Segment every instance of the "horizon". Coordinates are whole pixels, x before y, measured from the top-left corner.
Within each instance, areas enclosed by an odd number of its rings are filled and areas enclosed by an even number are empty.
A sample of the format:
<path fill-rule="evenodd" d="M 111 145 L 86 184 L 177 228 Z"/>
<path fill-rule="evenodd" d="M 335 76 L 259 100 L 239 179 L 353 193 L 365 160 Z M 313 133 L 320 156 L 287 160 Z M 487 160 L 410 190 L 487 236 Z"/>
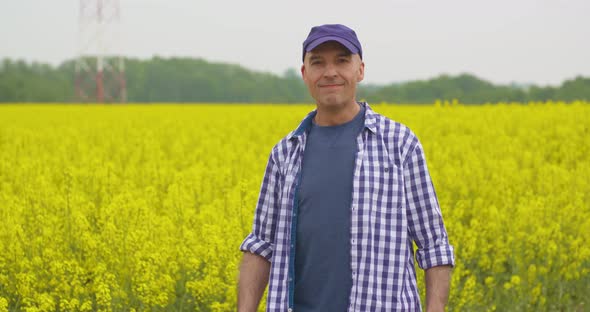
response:
<path fill-rule="evenodd" d="M 481 80 L 491 83 L 496 86 L 506 86 L 520 88 L 528 88 L 532 86 L 541 87 L 560 87 L 564 82 L 574 80 L 578 78 L 590 78 L 590 75 L 577 75 L 573 77 L 567 77 L 556 84 L 539 84 L 531 82 L 510 81 L 506 83 L 497 83 L 486 79 L 474 73 L 466 72 L 459 72 L 454 74 L 442 73 L 421 79 L 416 79 L 400 81 L 394 81 L 386 83 L 372 82 L 363 81 L 358 84 L 362 86 L 381 87 L 392 85 L 397 85 L 409 83 L 417 81 L 427 81 L 437 79 L 445 76 L 453 78 L 463 75 L 469 75 Z M 287 68 L 284 73 L 278 73 L 267 71 L 261 71 L 246 67 L 241 64 L 232 63 L 217 61 L 211 61 L 201 57 L 179 56 L 175 56 L 163 57 L 158 55 L 154 55 L 146 58 L 138 57 L 120 56 L 126 59 L 132 59 L 142 61 L 149 61 L 155 58 L 168 59 L 175 59 L 173 58 L 183 59 L 202 60 L 210 64 L 239 66 L 248 71 L 260 74 L 270 74 L 280 78 L 285 78 L 288 70 Z M 22 61 L 29 65 L 34 64 L 48 65 L 55 69 L 56 68 L 68 62 L 71 62 L 77 60 L 75 58 L 64 60 L 58 64 L 53 64 L 46 62 L 31 60 L 11 58 L 0 58 L 0 62 L 5 60 L 16 61 Z M 295 71 L 299 74 L 298 70 L 295 68 L 290 68 Z"/>

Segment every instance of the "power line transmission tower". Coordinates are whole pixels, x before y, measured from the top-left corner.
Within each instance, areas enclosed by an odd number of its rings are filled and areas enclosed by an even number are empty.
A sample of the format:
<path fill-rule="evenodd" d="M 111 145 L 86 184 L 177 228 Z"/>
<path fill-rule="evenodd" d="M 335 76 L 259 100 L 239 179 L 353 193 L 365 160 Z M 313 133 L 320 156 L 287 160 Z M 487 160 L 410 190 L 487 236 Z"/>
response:
<path fill-rule="evenodd" d="M 120 11 L 119 0 L 80 0 L 79 19 L 78 55 L 75 65 L 75 87 L 77 100 L 81 102 L 118 102 L 123 103 L 127 101 L 126 83 L 124 65 L 124 61 L 120 53 L 119 31 Z"/>

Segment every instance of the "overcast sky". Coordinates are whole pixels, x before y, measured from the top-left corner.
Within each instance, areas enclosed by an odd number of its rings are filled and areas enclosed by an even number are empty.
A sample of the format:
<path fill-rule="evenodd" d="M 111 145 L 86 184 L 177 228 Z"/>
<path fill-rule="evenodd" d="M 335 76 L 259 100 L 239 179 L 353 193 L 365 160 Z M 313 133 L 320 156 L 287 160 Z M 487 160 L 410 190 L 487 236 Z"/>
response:
<path fill-rule="evenodd" d="M 121 13 L 120 32 L 121 43 L 110 49 L 128 56 L 148 58 L 154 55 L 200 57 L 210 61 L 236 63 L 251 69 L 281 74 L 288 68 L 299 68 L 301 64 L 301 45 L 312 26 L 328 23 L 341 23 L 355 29 L 363 47 L 366 70 L 365 81 L 371 83 L 387 83 L 434 77 L 442 73 L 453 74 L 468 72 L 493 82 L 506 84 L 512 82 L 556 85 L 577 75 L 590 76 L 590 0 L 497 0 L 493 1 L 457 0 L 324 1 L 316 0 L 281 1 L 277 0 L 246 1 L 184 0 L 120 0 Z M 0 11 L 0 58 L 15 58 L 59 64 L 63 60 L 75 57 L 80 49 L 79 38 L 79 0 L 3 0 Z"/>

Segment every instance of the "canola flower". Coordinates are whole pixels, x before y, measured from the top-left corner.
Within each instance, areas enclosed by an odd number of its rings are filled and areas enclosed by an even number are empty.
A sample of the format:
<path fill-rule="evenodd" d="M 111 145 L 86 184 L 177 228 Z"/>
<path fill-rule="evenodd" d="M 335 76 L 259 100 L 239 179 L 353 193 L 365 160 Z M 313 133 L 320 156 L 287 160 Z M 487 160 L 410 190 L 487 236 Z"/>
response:
<path fill-rule="evenodd" d="M 235 311 L 237 275 L 241 254 L 237 248 L 250 228 L 266 159 L 273 144 L 297 126 L 312 105 L 198 105 L 0 105 L 0 311 Z M 372 104 L 373 109 L 410 127 L 422 141 L 449 235 L 456 252 L 457 263 L 453 277 L 448 311 L 590 311 L 590 178 L 590 102 L 509 103 L 475 106 L 439 102 L 426 106 Z M 423 295 L 423 275 L 420 270 L 418 280 Z"/>

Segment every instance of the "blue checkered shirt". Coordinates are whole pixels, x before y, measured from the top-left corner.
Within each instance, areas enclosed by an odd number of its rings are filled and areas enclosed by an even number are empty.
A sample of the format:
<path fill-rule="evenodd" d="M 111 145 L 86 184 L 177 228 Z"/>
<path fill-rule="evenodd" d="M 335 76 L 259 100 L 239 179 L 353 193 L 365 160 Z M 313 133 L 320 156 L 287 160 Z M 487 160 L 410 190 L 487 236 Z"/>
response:
<path fill-rule="evenodd" d="M 348 311 L 420 311 L 421 307 L 416 280 L 413 243 L 417 244 L 416 260 L 422 269 L 443 265 L 454 265 L 453 247 L 449 243 L 436 194 L 426 163 L 423 147 L 414 133 L 407 127 L 373 111 L 366 102 L 360 104 L 366 106 L 364 127 L 357 139 L 358 150 L 354 169 L 352 203 L 350 208 L 351 226 L 351 246 L 350 255 L 353 285 L 350 294 Z M 308 129 L 315 114 L 315 109 L 301 123 L 298 128 L 286 136 L 272 149 L 266 168 L 255 212 L 253 230 L 241 244 L 240 249 L 265 257 L 271 264 L 267 302 L 267 311 L 293 311 L 294 268 L 297 214 L 297 192 Z"/>

